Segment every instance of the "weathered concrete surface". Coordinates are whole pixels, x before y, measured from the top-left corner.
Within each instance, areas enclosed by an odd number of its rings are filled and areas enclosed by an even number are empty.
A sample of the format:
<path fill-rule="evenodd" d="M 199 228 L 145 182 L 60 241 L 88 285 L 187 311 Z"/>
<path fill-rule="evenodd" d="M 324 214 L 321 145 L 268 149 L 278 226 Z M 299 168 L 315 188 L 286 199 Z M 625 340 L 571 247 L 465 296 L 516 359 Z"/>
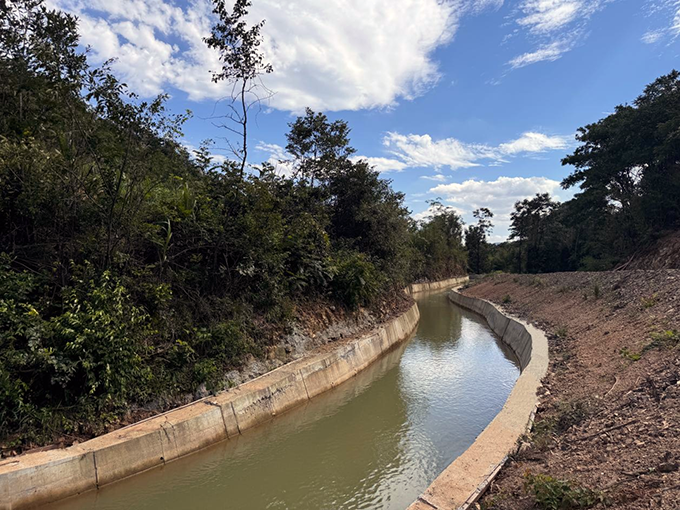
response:
<path fill-rule="evenodd" d="M 410 506 L 408 510 L 466 509 L 475 503 L 505 462 L 507 455 L 515 449 L 518 438 L 525 433 L 531 422 L 537 401 L 536 393 L 548 368 L 548 342 L 543 332 L 528 324 L 517 319 L 506 317 L 492 303 L 453 292 L 449 296 L 453 302 L 483 315 L 493 330 L 517 355 L 522 371 L 503 408 L 496 417 L 484 430 L 470 447 L 441 473 L 422 495 Z"/>
<path fill-rule="evenodd" d="M 432 282 L 417 283 L 409 285 L 405 290 L 406 293 L 412 295 L 419 292 L 440 290 L 446 288 L 453 288 L 469 280 L 468 276 L 463 277 L 456 277 L 445 280 L 443 280 Z"/>
<path fill-rule="evenodd" d="M 100 487 L 166 463 L 238 434 L 306 401 L 352 377 L 398 343 L 406 339 L 415 331 L 419 318 L 418 306 L 414 304 L 409 310 L 359 339 L 338 345 L 335 349 L 292 362 L 233 389 L 143 421 L 69 448 L 28 454 L 0 462 L 0 510 L 12 510 L 36 506 Z"/>

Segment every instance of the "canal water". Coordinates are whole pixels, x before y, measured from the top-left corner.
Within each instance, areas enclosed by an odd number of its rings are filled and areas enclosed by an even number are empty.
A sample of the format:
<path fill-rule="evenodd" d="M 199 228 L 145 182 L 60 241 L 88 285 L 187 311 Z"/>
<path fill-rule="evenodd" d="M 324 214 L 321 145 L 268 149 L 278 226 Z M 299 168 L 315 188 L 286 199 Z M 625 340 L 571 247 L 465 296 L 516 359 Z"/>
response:
<path fill-rule="evenodd" d="M 466 449 L 501 409 L 519 374 L 518 364 L 510 351 L 497 340 L 482 318 L 451 303 L 443 291 L 417 296 L 421 317 L 419 326 L 414 336 L 351 380 L 266 424 L 246 431 L 243 435 L 162 467 L 49 507 L 53 510 L 80 510 L 281 509 L 310 510 L 361 509 L 405 509 L 436 477 L 442 470 Z"/>

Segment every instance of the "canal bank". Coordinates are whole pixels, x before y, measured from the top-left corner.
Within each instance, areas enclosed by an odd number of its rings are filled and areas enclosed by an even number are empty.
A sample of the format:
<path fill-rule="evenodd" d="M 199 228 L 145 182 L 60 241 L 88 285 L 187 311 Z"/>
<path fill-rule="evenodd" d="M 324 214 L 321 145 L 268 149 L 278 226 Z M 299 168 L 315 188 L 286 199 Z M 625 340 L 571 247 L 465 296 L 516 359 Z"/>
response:
<path fill-rule="evenodd" d="M 502 342 L 512 349 L 520 362 L 521 373 L 501 410 L 467 450 L 450 464 L 407 510 L 432 510 L 457 509 L 464 510 L 472 506 L 483 494 L 508 459 L 508 455 L 517 450 L 518 440 L 531 429 L 538 399 L 537 393 L 548 367 L 548 342 L 544 333 L 530 324 L 507 314 L 490 302 L 454 291 L 448 295 L 451 301 L 482 316 Z"/>
<path fill-rule="evenodd" d="M 203 399 L 69 448 L 32 453 L 0 461 L 0 506 L 3 510 L 31 507 L 99 488 L 130 476 L 165 464 L 216 443 L 231 438 L 332 388 L 355 375 L 412 334 L 419 321 L 418 307 L 414 304 L 409 310 L 359 339 L 339 344 L 333 349 L 292 362 L 229 391 Z M 411 293 L 433 285 L 417 283 L 406 290 Z M 449 287 L 466 280 L 460 277 L 438 284 Z"/>
<path fill-rule="evenodd" d="M 500 341 L 483 318 L 450 302 L 445 291 L 416 295 L 421 316 L 416 333 L 346 382 L 263 424 L 183 459 L 49 507 L 44 510 L 138 510 L 202 508 L 327 510 L 346 509 L 404 510 L 451 462 L 465 451 L 502 408 L 519 374 L 519 364 L 511 350 Z"/>

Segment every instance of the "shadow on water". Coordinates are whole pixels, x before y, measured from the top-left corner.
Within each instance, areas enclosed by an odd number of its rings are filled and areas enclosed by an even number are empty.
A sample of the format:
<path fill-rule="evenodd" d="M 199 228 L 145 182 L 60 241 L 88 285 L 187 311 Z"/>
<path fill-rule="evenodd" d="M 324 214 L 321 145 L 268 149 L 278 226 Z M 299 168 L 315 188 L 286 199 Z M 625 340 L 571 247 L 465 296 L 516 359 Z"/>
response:
<path fill-rule="evenodd" d="M 482 318 L 459 308 L 448 301 L 444 292 L 418 296 L 421 320 L 416 334 L 351 380 L 266 424 L 194 455 L 94 492 L 53 505 L 52 509 L 241 509 L 357 509 L 361 508 L 404 509 L 454 459 L 465 450 L 502 407 L 519 373 L 515 359 L 493 335 Z"/>

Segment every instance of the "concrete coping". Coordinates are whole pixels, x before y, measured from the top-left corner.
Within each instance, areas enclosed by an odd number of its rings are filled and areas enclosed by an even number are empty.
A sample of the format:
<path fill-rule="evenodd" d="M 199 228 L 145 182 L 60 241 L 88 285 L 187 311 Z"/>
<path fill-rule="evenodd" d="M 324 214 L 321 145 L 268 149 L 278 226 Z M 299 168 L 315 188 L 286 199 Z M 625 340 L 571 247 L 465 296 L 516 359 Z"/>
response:
<path fill-rule="evenodd" d="M 481 496 L 506 462 L 508 454 L 516 450 L 518 439 L 530 430 L 534 418 L 537 401 L 537 391 L 548 368 L 548 341 L 543 332 L 529 324 L 502 312 L 497 306 L 487 301 L 460 294 L 457 289 L 449 295 L 451 301 L 484 317 L 493 331 L 514 351 L 520 363 L 521 373 L 502 409 L 468 449 L 444 470 L 407 510 L 455 509 L 465 510 L 471 507 Z"/>
<path fill-rule="evenodd" d="M 0 510 L 16 510 L 48 503 L 101 487 L 152 468 L 158 467 L 221 441 L 231 438 L 332 388 L 355 375 L 397 344 L 410 337 L 415 330 L 420 316 L 416 303 L 408 310 L 358 339 L 340 344 L 331 351 L 315 354 L 289 363 L 230 390 L 202 399 L 68 448 L 31 453 L 0 461 Z M 411 285 L 405 291 L 409 294 L 459 285 L 468 278 L 457 278 L 438 282 Z"/>

